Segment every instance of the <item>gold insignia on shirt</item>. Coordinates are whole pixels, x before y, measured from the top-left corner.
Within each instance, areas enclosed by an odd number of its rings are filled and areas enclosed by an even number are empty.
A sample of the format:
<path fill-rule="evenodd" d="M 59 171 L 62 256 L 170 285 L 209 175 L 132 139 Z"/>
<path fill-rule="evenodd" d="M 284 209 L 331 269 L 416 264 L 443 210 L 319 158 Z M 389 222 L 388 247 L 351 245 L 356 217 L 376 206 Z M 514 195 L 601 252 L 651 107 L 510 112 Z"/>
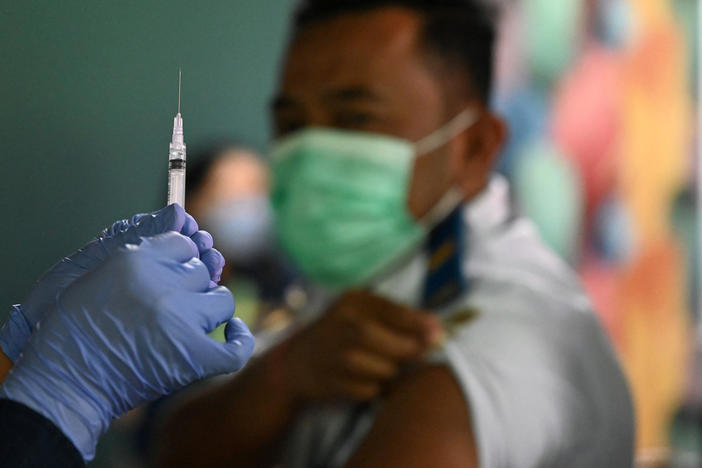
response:
<path fill-rule="evenodd" d="M 429 260 L 429 271 L 432 272 L 442 266 L 448 259 L 452 258 L 455 254 L 456 248 L 454 240 L 449 240 L 441 245 L 439 248 L 434 251 Z"/>
<path fill-rule="evenodd" d="M 451 337 L 463 327 L 480 315 L 480 313 L 478 309 L 471 307 L 466 307 L 468 308 L 459 309 L 448 314 L 442 321 L 447 337 Z"/>
<path fill-rule="evenodd" d="M 443 327 L 443 333 L 433 344 L 430 349 L 430 352 L 443 347 L 449 339 L 451 339 L 461 328 L 469 323 L 480 315 L 478 308 L 466 307 L 446 314 L 441 320 Z"/>

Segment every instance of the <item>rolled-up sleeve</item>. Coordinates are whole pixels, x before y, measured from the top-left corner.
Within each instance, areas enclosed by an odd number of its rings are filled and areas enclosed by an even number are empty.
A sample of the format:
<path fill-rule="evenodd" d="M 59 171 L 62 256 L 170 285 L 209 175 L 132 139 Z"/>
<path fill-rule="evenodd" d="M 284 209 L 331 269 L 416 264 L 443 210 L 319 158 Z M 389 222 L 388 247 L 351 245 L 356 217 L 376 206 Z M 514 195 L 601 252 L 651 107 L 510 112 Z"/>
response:
<path fill-rule="evenodd" d="M 523 291 L 516 290 L 498 295 L 472 295 L 471 306 L 479 311 L 477 317 L 454 332 L 443 348 L 432 360 L 443 363 L 450 368 L 464 393 L 478 447 L 481 468 L 592 467 L 611 468 L 632 466 L 633 419 L 628 388 L 612 350 L 592 312 L 567 307 L 567 303 L 541 300 Z"/>

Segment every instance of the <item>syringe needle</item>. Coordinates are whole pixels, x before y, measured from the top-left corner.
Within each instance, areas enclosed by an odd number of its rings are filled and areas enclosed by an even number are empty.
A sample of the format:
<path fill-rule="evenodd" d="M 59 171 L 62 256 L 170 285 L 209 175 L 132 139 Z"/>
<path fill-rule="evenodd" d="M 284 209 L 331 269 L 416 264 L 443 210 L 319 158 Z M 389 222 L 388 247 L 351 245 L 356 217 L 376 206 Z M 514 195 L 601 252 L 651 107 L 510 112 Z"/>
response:
<path fill-rule="evenodd" d="M 179 72 L 178 91 L 178 114 L 180 114 L 180 110 L 181 92 L 181 69 L 179 66 Z"/>

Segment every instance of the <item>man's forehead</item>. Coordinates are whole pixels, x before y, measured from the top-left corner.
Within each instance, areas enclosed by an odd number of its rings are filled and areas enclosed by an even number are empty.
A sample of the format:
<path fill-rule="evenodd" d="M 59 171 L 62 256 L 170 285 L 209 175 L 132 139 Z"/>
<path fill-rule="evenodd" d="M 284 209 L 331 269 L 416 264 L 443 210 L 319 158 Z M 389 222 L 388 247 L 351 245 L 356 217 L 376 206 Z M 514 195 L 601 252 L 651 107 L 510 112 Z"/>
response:
<path fill-rule="evenodd" d="M 392 71 L 393 67 L 404 66 L 417 62 L 417 40 L 422 18 L 414 11 L 397 7 L 387 7 L 366 11 L 343 14 L 306 26 L 296 35 L 288 51 L 282 78 L 283 87 L 292 84 L 298 85 L 305 82 L 324 83 L 330 86 L 351 84 L 356 79 L 358 83 L 368 79 L 370 75 L 376 76 Z"/>
<path fill-rule="evenodd" d="M 317 21 L 301 28 L 297 37 L 302 39 L 306 36 L 319 35 L 326 36 L 329 31 L 337 32 L 334 37 L 340 39 L 359 39 L 372 44 L 390 48 L 403 48 L 410 44 L 421 22 L 421 17 L 419 13 L 411 9 L 393 6 L 389 6 L 338 14 L 329 18 Z M 333 37 L 326 37 L 328 43 Z"/>

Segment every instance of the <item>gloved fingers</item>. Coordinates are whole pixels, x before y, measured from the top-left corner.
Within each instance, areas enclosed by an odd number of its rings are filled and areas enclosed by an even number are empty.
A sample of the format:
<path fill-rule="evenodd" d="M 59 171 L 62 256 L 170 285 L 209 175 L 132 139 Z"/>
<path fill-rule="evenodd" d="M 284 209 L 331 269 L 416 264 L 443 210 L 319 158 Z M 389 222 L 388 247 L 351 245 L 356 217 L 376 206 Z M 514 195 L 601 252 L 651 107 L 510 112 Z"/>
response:
<path fill-rule="evenodd" d="M 205 292 L 210 289 L 210 280 L 209 271 L 202 261 L 197 258 L 192 258 L 186 262 L 176 265 L 182 275 L 179 287 L 187 291 L 199 293 Z"/>
<path fill-rule="evenodd" d="M 212 249 L 201 252 L 200 257 L 202 261 L 207 267 L 209 271 L 211 280 L 216 283 L 220 281 L 223 268 L 225 260 L 222 254 L 216 249 L 212 248 Z"/>
<path fill-rule="evenodd" d="M 143 237 L 140 248 L 145 250 L 156 256 L 166 258 L 181 263 L 186 262 L 198 256 L 197 246 L 190 238 L 176 232 L 171 231 L 149 237 Z"/>
<path fill-rule="evenodd" d="M 146 235 L 153 235 L 168 231 L 175 231 L 189 237 L 198 231 L 198 225 L 194 218 L 189 214 L 185 210 L 181 205 L 174 203 L 163 208 L 143 218 L 139 222 L 139 234 L 143 236 Z"/>
<path fill-rule="evenodd" d="M 97 264 L 103 261 L 106 253 L 112 253 L 114 249 L 119 248 L 127 244 L 139 244 L 142 237 L 152 236 L 169 231 L 175 231 L 189 237 L 197 233 L 198 229 L 197 223 L 192 216 L 186 213 L 183 207 L 177 204 L 172 204 L 154 212 L 135 214 L 128 220 L 124 219 L 116 221 L 109 227 L 102 231 L 95 240 L 73 254 L 69 259 L 78 262 L 78 266 L 85 264 L 85 270 L 91 269 Z M 206 245 L 207 239 L 197 239 Z M 205 249 L 199 249 L 195 256 L 199 257 L 199 251 Z"/>
<path fill-rule="evenodd" d="M 137 224 L 137 231 L 140 236 L 149 236 L 169 231 L 181 232 L 186 220 L 186 213 L 183 207 L 177 204 L 172 204 L 141 218 Z"/>
<path fill-rule="evenodd" d="M 176 203 L 174 203 L 163 208 L 154 213 L 156 219 L 159 220 L 159 228 L 165 231 L 170 231 L 181 232 L 186 220 L 186 213 L 183 207 Z"/>
<path fill-rule="evenodd" d="M 152 214 L 148 213 L 138 213 L 134 215 L 130 218 L 130 219 L 127 226 L 128 227 L 134 226 L 140 222 L 140 220 L 146 216 L 150 216 Z"/>
<path fill-rule="evenodd" d="M 116 233 L 122 232 L 126 230 L 133 225 L 132 221 L 125 219 L 115 221 L 111 226 L 104 229 L 98 236 L 104 238 L 113 237 Z M 138 216 L 143 216 L 143 214 L 135 215 L 132 220 Z"/>
<path fill-rule="evenodd" d="M 227 288 L 223 287 L 217 287 L 208 291 L 190 295 L 189 303 L 191 305 L 188 310 L 188 321 L 206 333 L 210 333 L 221 324 L 226 322 L 233 317 L 235 310 L 235 304 L 233 296 Z"/>
<path fill-rule="evenodd" d="M 255 339 L 244 322 L 237 318 L 232 318 L 227 324 L 225 331 L 226 343 L 213 342 L 214 347 L 218 350 L 218 354 L 213 353 L 213 359 L 209 368 L 211 375 L 236 372 L 244 366 L 252 355 L 255 345 Z"/>
<path fill-rule="evenodd" d="M 200 253 L 202 253 L 212 248 L 213 246 L 213 239 L 211 235 L 207 231 L 199 230 L 190 236 L 193 241 L 196 245 Z"/>
<path fill-rule="evenodd" d="M 198 232 L 199 228 L 198 224 L 194 218 L 189 214 L 185 211 L 185 218 L 184 223 L 180 231 L 184 235 L 188 236 L 192 236 Z"/>
<path fill-rule="evenodd" d="M 109 228 L 104 231 L 98 239 L 103 247 L 109 252 L 126 244 L 139 244 L 142 237 L 154 236 L 169 231 L 179 232 L 189 237 L 197 231 L 197 223 L 179 204 L 172 204 L 157 211 L 150 213 L 134 215 L 129 221 L 125 220 L 117 221 Z M 195 256 L 199 257 L 199 251 Z"/>
<path fill-rule="evenodd" d="M 137 213 L 128 219 L 124 219 L 115 221 L 112 225 L 106 228 L 100 233 L 98 237 L 106 238 L 110 238 L 135 226 L 145 217 L 153 215 L 150 213 Z"/>

